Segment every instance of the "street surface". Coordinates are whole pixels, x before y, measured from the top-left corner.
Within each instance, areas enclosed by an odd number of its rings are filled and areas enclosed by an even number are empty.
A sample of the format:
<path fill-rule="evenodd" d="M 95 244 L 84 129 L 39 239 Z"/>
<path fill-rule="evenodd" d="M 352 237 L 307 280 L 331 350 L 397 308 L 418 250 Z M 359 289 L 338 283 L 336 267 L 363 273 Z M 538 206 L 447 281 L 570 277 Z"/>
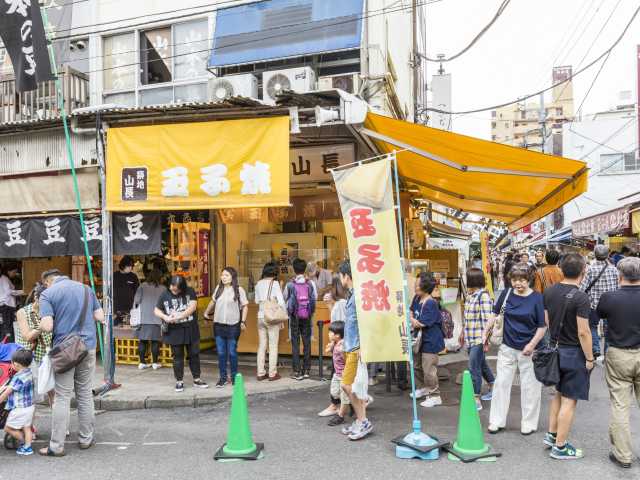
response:
<path fill-rule="evenodd" d="M 79 451 L 75 444 L 75 419 L 65 458 L 17 458 L 14 453 L 0 449 L 0 480 L 15 479 L 17 470 L 27 478 L 53 480 L 186 479 L 194 480 L 219 478 L 244 480 L 256 478 L 267 479 L 335 479 L 454 478 L 480 480 L 560 478 L 564 480 L 577 479 L 613 479 L 628 480 L 640 478 L 640 461 L 630 470 L 622 471 L 608 462 L 608 439 L 607 435 L 608 397 L 604 383 L 602 367 L 598 367 L 593 376 L 592 401 L 579 404 L 572 441 L 585 450 L 585 459 L 562 463 L 550 459 L 541 444 L 550 394 L 544 390 L 540 432 L 529 437 L 520 436 L 517 415 L 510 416 L 507 433 L 485 437 L 504 456 L 495 463 L 465 465 L 448 461 L 443 455 L 438 462 L 396 460 L 390 440 L 410 428 L 410 401 L 395 390 L 387 394 L 382 384 L 371 389 L 376 401 L 369 412 L 375 428 L 373 436 L 359 442 L 351 442 L 315 414 L 327 405 L 328 388 L 249 397 L 250 415 L 255 440 L 266 444 L 266 458 L 256 462 L 219 464 L 213 461 L 213 454 L 225 440 L 229 402 L 212 407 L 105 412 L 97 416 L 97 446 L 87 451 Z M 425 430 L 444 439 L 455 439 L 458 409 L 455 404 L 426 411 L 419 406 Z M 460 387 L 449 382 L 443 382 L 445 404 L 453 404 Z M 635 407 L 632 415 L 636 452 L 640 447 L 640 414 Z M 519 412 L 519 387 L 513 391 L 511 412 Z M 41 437 L 45 439 L 49 431 L 44 411 L 40 417 Z M 487 425 L 488 411 L 488 407 L 481 413 L 483 426 Z"/>

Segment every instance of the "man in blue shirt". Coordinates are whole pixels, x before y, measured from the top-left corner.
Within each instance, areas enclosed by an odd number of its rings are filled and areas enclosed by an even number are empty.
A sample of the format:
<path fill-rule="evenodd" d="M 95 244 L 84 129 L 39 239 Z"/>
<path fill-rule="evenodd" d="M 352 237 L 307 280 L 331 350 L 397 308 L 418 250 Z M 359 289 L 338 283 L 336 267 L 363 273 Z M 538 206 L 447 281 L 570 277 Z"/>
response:
<path fill-rule="evenodd" d="M 77 333 L 83 338 L 89 354 L 75 367 L 64 373 L 55 375 L 55 396 L 52 413 L 53 418 L 51 438 L 49 446 L 40 450 L 39 454 L 47 456 L 63 456 L 67 427 L 69 419 L 71 394 L 75 391 L 78 406 L 79 428 L 78 438 L 80 449 L 89 449 L 94 443 L 94 425 L 95 421 L 92 388 L 95 366 L 97 338 L 95 321 L 104 322 L 104 313 L 93 291 L 83 284 L 71 280 L 56 270 L 50 270 L 42 274 L 42 280 L 47 288 L 41 295 L 39 301 L 41 321 L 40 328 L 44 331 L 53 331 L 53 346 L 58 345 L 68 334 Z M 84 318 L 80 318 L 84 311 Z"/>
<path fill-rule="evenodd" d="M 360 440 L 371 433 L 373 426 L 366 416 L 367 401 L 357 397 L 352 390 L 360 360 L 360 344 L 358 324 L 350 262 L 346 260 L 340 264 L 338 271 L 342 285 L 349 293 L 346 305 L 346 316 L 343 347 L 345 358 L 345 366 L 342 377 L 342 388 L 348 395 L 356 415 L 356 421 L 351 425 L 343 428 L 342 433 L 348 436 L 350 440 Z"/>

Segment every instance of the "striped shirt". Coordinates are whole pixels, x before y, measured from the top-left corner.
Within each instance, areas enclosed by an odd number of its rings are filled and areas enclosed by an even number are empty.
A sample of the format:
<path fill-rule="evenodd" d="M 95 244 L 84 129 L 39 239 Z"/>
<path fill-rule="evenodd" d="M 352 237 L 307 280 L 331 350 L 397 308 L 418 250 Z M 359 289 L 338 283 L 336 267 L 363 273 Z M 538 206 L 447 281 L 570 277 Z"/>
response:
<path fill-rule="evenodd" d="M 493 302 L 487 290 L 481 289 L 471 294 L 466 298 L 464 310 L 464 335 L 467 346 L 482 345 L 482 338 L 484 330 L 492 315 L 493 306 Z"/>
<path fill-rule="evenodd" d="M 6 410 L 12 410 L 16 408 L 26 408 L 30 407 L 34 404 L 33 399 L 34 389 L 32 372 L 31 372 L 30 368 L 24 368 L 13 376 L 8 386 L 12 391 L 6 404 Z"/>

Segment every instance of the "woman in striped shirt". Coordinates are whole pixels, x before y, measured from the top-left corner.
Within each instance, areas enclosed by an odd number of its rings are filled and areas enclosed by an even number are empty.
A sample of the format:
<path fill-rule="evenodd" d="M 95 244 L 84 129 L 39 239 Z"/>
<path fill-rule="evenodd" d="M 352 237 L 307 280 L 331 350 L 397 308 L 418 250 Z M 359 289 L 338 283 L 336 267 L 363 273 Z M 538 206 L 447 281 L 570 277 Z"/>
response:
<path fill-rule="evenodd" d="M 467 281 L 468 295 L 465 302 L 464 313 L 464 325 L 460 337 L 461 346 L 466 345 L 469 356 L 469 370 L 472 377 L 477 408 L 479 410 L 483 409 L 481 401 L 492 401 L 492 389 L 495 378 L 485 358 L 485 352 L 488 346 L 483 343 L 483 335 L 492 316 L 493 302 L 489 293 L 485 288 L 485 277 L 482 269 L 472 268 L 467 271 Z M 489 384 L 489 390 L 486 394 L 481 396 L 482 378 Z"/>

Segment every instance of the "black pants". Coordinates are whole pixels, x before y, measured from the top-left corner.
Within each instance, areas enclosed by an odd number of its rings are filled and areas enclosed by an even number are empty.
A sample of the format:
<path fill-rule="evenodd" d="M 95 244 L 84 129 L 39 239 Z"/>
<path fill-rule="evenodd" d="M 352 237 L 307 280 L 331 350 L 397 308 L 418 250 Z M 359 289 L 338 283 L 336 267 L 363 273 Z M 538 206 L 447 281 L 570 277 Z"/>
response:
<path fill-rule="evenodd" d="M 5 305 L 1 305 L 0 308 L 0 318 L 2 322 L 0 325 L 0 342 L 1 344 L 6 337 L 9 344 L 15 342 L 13 325 L 16 318 L 16 309 Z"/>
<path fill-rule="evenodd" d="M 302 336 L 303 352 L 303 372 L 309 372 L 311 365 L 311 351 L 312 319 L 299 319 L 294 317 L 290 319 L 291 338 L 292 358 L 292 362 L 293 372 L 300 372 L 300 354 L 299 347 L 300 339 Z"/>
<path fill-rule="evenodd" d="M 173 368 L 176 381 L 183 381 L 184 373 L 184 362 L 185 348 L 187 351 L 187 359 L 191 373 L 194 379 L 199 379 L 201 374 L 200 370 L 199 343 L 193 343 L 195 344 L 181 345 L 172 345 L 171 348 L 173 356 Z"/>
<path fill-rule="evenodd" d="M 161 342 L 155 341 L 139 340 L 138 349 L 140 363 L 145 364 L 146 362 L 146 358 L 149 342 L 151 345 L 152 363 L 159 363 L 159 354 Z"/>

